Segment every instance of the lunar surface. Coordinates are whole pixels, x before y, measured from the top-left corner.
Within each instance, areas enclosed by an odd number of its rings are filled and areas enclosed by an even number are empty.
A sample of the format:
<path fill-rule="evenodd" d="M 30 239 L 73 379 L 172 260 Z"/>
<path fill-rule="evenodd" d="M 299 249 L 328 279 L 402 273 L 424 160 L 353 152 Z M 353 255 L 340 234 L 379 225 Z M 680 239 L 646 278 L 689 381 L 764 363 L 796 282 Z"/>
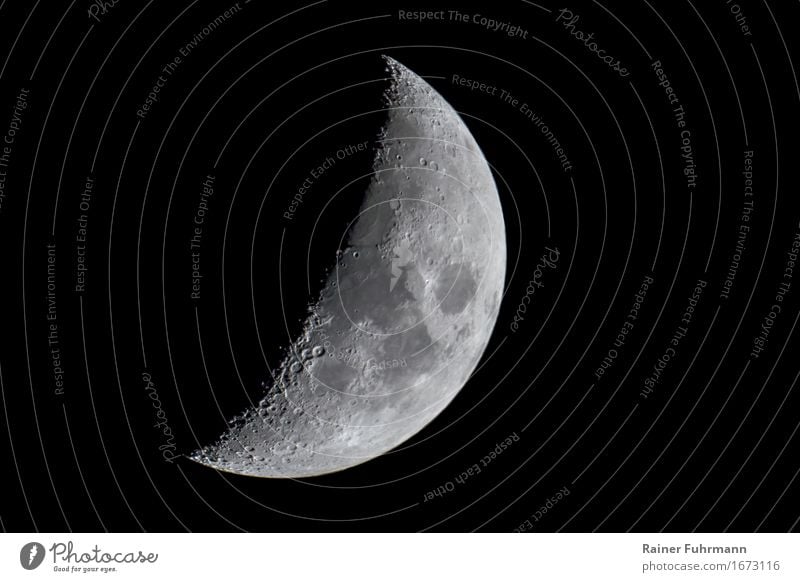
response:
<path fill-rule="evenodd" d="M 466 125 L 451 106 L 419 76 L 392 59 L 386 58 L 390 81 L 385 97 L 387 118 L 378 138 L 372 175 L 358 215 L 343 227 L 342 240 L 319 296 L 311 299 L 302 334 L 288 347 L 259 404 L 233 419 L 217 443 L 194 452 L 191 459 L 216 469 L 254 476 L 284 478 L 313 476 L 349 468 L 390 451 L 422 429 L 449 404 L 469 378 L 487 346 L 498 313 L 505 276 L 506 254 L 505 228 L 498 194 L 489 166 Z"/>

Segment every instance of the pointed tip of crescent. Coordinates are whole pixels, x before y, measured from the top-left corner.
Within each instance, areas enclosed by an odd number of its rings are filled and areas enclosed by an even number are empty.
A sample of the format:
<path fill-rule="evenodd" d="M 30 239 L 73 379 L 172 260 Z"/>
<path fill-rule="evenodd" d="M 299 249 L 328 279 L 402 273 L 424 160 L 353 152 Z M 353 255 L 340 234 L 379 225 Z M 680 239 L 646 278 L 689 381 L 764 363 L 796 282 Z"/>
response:
<path fill-rule="evenodd" d="M 397 80 L 404 76 L 411 77 L 416 80 L 422 81 L 421 77 L 415 73 L 410 69 L 392 57 L 387 55 L 381 55 L 386 65 L 386 69 L 392 76 L 396 80 Z"/>
<path fill-rule="evenodd" d="M 396 66 L 405 68 L 401 63 L 392 57 L 384 54 L 385 55 L 381 55 L 381 57 L 386 63 L 388 67 L 392 67 Z"/>
<path fill-rule="evenodd" d="M 418 107 L 447 110 L 451 111 L 451 107 L 437 91 L 422 77 L 392 57 L 385 55 L 380 55 L 386 64 L 386 71 L 389 75 L 389 85 L 384 94 L 385 102 L 391 106 Z"/>

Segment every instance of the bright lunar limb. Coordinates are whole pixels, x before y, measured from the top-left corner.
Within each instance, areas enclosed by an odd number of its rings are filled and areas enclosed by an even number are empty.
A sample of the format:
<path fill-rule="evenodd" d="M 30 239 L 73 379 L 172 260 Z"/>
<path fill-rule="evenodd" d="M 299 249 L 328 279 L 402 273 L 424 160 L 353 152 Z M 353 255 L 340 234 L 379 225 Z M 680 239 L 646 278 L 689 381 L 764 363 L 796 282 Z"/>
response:
<path fill-rule="evenodd" d="M 240 474 L 282 478 L 315 476 L 352 467 L 390 451 L 422 429 L 446 407 L 464 385 L 485 351 L 497 317 L 504 283 L 506 259 L 505 227 L 498 193 L 487 162 L 466 125 L 452 107 L 423 79 L 391 58 L 386 58 L 391 83 L 386 93 L 387 119 L 379 137 L 372 177 L 360 209 L 343 234 L 343 242 L 319 297 L 311 300 L 302 333 L 288 348 L 259 404 L 233 419 L 218 442 L 194 452 L 190 458 L 209 467 Z"/>

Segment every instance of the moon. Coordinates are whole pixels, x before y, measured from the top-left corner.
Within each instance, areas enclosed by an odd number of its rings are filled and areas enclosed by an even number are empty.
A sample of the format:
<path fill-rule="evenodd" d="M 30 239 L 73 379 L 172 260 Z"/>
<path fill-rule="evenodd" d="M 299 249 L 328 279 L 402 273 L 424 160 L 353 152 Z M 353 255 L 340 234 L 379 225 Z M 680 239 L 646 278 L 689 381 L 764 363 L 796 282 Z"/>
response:
<path fill-rule="evenodd" d="M 372 174 L 359 211 L 344 229 L 340 246 L 319 296 L 310 300 L 302 331 L 287 349 L 259 403 L 232 419 L 217 442 L 193 452 L 189 458 L 209 467 L 238 474 L 277 478 L 311 477 L 353 467 L 390 451 L 424 428 L 451 402 L 468 380 L 485 351 L 498 315 L 506 269 L 505 227 L 498 192 L 487 161 L 467 127 L 455 110 L 422 78 L 390 57 L 384 57 L 390 84 L 384 95 L 387 117 L 377 141 Z"/>

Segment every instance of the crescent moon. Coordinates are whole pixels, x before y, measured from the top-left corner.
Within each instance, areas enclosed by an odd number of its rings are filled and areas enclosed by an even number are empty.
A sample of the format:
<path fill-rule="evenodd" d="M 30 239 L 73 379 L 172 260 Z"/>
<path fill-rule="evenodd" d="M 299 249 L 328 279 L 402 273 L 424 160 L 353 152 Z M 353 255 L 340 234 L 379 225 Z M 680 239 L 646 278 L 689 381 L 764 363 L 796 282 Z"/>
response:
<path fill-rule="evenodd" d="M 470 131 L 454 109 L 423 79 L 393 59 L 385 57 L 390 83 L 385 95 L 388 116 L 379 136 L 371 180 L 359 212 L 342 235 L 343 245 L 317 299 L 311 301 L 302 333 L 288 348 L 260 402 L 232 420 L 217 442 L 193 452 L 190 458 L 209 467 L 238 474 L 278 478 L 309 477 L 346 469 L 377 457 L 400 445 L 431 422 L 464 386 L 486 349 L 499 311 L 505 275 L 506 257 L 505 227 L 498 192 L 488 164 Z"/>

